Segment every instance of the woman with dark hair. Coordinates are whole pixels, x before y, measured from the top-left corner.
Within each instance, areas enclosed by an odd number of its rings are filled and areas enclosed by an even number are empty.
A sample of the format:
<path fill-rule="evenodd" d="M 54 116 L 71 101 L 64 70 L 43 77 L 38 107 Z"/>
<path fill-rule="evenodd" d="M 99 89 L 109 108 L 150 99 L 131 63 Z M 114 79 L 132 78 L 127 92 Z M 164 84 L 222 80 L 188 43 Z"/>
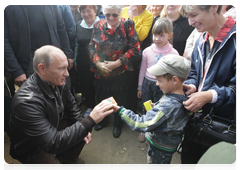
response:
<path fill-rule="evenodd" d="M 75 69 L 77 72 L 77 79 L 74 79 L 78 82 L 75 82 L 76 86 L 81 86 L 81 91 L 84 104 L 88 107 L 86 113 L 90 113 L 91 111 L 95 106 L 95 87 L 93 83 L 94 79 L 94 73 L 90 71 L 90 60 L 89 47 L 89 43 L 90 43 L 93 30 L 93 27 L 94 23 L 100 20 L 98 16 L 96 16 L 97 12 L 97 6 L 95 5 L 80 5 L 79 8 L 80 13 L 83 19 L 83 20 L 78 21 L 76 24 L 75 44 L 74 57 L 75 65 Z"/>
<path fill-rule="evenodd" d="M 120 17 L 122 10 L 122 6 L 118 5 L 108 5 L 103 7 L 103 12 L 106 18 L 105 20 L 101 20 L 94 24 L 93 33 L 90 45 L 90 57 L 92 62 L 91 71 L 94 72 L 95 78 L 96 94 L 97 102 L 100 103 L 104 99 L 113 96 L 116 101 L 119 105 L 127 106 L 132 101 L 128 98 L 128 94 L 129 94 L 133 85 L 132 80 L 132 76 L 133 69 L 132 62 L 133 58 L 139 56 L 140 48 L 140 44 L 136 32 L 134 28 L 134 23 L 131 19 L 125 22 L 126 19 Z M 116 112 L 114 115 L 114 126 L 113 135 L 116 139 L 120 136 L 121 132 L 121 127 L 122 121 L 119 115 Z M 108 125 L 108 118 L 105 118 L 104 120 L 95 126 L 95 130 L 99 130 Z M 125 29 L 126 26 L 128 30 Z"/>

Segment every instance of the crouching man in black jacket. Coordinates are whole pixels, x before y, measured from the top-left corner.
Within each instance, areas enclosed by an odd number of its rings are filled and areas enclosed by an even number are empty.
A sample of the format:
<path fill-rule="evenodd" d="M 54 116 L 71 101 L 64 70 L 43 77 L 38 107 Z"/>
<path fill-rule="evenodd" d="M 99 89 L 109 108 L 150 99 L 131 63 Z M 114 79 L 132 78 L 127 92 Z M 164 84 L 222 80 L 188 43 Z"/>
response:
<path fill-rule="evenodd" d="M 67 58 L 61 50 L 53 46 L 43 46 L 36 51 L 34 56 L 33 65 L 35 73 L 27 79 L 14 96 L 12 101 L 11 108 L 12 111 L 9 124 L 11 145 L 10 154 L 14 159 L 18 159 L 22 163 L 34 163 L 39 164 L 52 163 L 75 163 L 84 145 L 91 142 L 91 129 L 106 116 L 113 112 L 112 107 L 113 105 L 108 102 L 103 102 L 95 107 L 88 117 L 84 118 L 81 113 L 74 98 L 65 84 L 65 78 L 69 75 L 67 70 L 68 66 Z"/>

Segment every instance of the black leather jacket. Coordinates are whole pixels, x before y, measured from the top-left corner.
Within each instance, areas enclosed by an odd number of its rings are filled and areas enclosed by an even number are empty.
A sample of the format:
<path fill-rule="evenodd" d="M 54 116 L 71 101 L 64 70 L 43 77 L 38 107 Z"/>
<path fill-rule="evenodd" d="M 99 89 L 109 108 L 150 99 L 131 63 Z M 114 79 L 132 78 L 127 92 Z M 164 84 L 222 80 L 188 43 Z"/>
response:
<path fill-rule="evenodd" d="M 11 143 L 10 154 L 14 157 L 19 156 L 40 148 L 49 153 L 55 154 L 60 153 L 70 148 L 84 139 L 96 124 L 90 116 L 84 118 L 80 112 L 80 111 L 74 98 L 66 85 L 58 86 L 60 93 L 60 102 L 63 107 L 63 111 L 60 115 L 57 105 L 57 99 L 51 85 L 47 82 L 43 80 L 35 73 L 27 79 L 14 96 L 11 105 L 11 115 L 9 124 L 10 132 L 9 131 Z M 59 123 L 59 121 L 63 116 L 73 121 L 73 125 L 61 131 L 57 130 Z"/>

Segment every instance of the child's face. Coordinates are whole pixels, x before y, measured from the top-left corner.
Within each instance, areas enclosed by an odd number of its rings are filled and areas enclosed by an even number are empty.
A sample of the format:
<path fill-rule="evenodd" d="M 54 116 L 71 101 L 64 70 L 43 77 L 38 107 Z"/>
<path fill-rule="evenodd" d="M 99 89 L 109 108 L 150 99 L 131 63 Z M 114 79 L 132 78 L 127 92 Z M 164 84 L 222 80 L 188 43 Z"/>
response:
<path fill-rule="evenodd" d="M 157 47 L 161 47 L 167 44 L 169 38 L 170 39 L 172 35 L 172 33 L 170 34 L 163 32 L 164 33 L 157 34 L 153 34 L 153 41 Z"/>
<path fill-rule="evenodd" d="M 165 78 L 163 77 L 165 76 L 156 76 L 157 81 L 156 84 L 156 85 L 160 87 L 160 88 L 164 94 L 168 93 L 172 93 L 171 92 L 174 88 L 173 78 L 170 80 L 169 80 Z"/>

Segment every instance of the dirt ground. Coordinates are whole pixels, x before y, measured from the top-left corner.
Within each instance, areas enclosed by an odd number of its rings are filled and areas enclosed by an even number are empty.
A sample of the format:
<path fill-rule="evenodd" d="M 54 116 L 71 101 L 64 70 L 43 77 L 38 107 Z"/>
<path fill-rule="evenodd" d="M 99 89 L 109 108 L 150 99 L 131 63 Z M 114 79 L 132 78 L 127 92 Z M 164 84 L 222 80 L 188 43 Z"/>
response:
<path fill-rule="evenodd" d="M 108 126 L 99 131 L 95 131 L 93 128 L 92 135 L 92 142 L 84 147 L 82 152 L 80 156 L 86 163 L 84 167 L 74 168 L 67 165 L 63 165 L 66 170 L 118 170 L 145 170 L 147 162 L 147 144 L 138 142 L 137 138 L 139 134 L 139 132 L 132 131 L 126 124 L 123 124 L 121 136 L 117 139 L 112 136 L 113 124 L 113 115 L 110 115 L 110 121 Z M 14 165 L 13 170 L 24 170 L 26 167 L 16 160 L 12 159 L 9 153 L 9 148 L 10 144 L 8 136 L 4 132 L 4 164 L 12 160 Z M 172 158 L 171 167 L 175 166 L 180 164 L 180 153 L 175 153 Z"/>

